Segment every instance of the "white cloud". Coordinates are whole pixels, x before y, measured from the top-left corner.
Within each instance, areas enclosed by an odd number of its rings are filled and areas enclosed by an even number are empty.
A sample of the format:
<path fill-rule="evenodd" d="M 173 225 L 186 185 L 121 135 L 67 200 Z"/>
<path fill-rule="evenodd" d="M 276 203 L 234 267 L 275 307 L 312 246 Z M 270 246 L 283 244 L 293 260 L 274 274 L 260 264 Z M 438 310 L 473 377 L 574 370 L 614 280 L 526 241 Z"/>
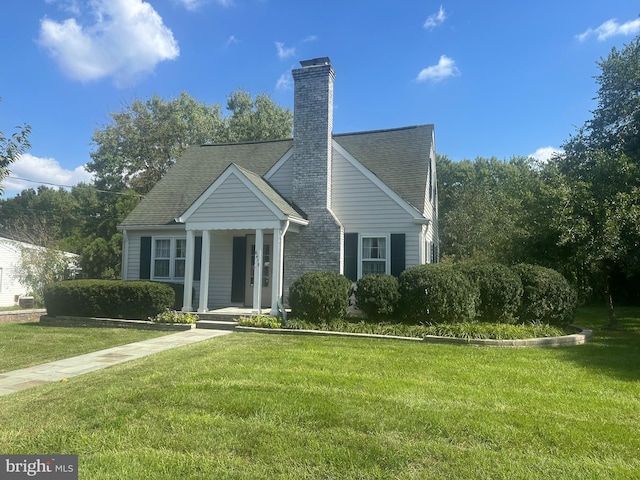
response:
<path fill-rule="evenodd" d="M 76 80 L 89 81 L 112 77 L 117 86 L 129 86 L 141 77 L 151 72 L 159 62 L 176 58 L 179 54 L 179 49 L 171 30 L 165 26 L 162 19 L 149 3 L 139 0 L 93 0 L 86 4 L 96 21 L 91 25 L 82 25 L 73 17 L 60 22 L 45 18 L 41 22 L 39 42 L 47 49 L 66 75 Z"/>
<path fill-rule="evenodd" d="M 456 66 L 454 60 L 444 55 L 442 55 L 437 65 L 433 65 L 422 69 L 418 75 L 416 80 L 420 82 L 429 81 L 437 82 L 453 76 L 460 76 L 460 71 Z"/>
<path fill-rule="evenodd" d="M 79 0 L 45 0 L 45 3 L 50 4 L 58 4 L 58 8 L 61 10 L 74 15 L 80 15 L 81 11 Z"/>
<path fill-rule="evenodd" d="M 87 171 L 84 166 L 80 166 L 72 170 L 68 170 L 62 167 L 59 162 L 52 158 L 36 157 L 26 152 L 14 163 L 9 166 L 11 173 L 1 184 L 4 189 L 3 198 L 14 195 L 25 189 L 32 188 L 36 188 L 41 183 L 50 186 L 60 185 L 63 186 L 72 186 L 81 182 L 90 183 L 93 181 L 93 174 Z M 32 180 L 35 182 L 28 182 L 20 179 Z"/>
<path fill-rule="evenodd" d="M 207 0 L 173 0 L 178 4 L 182 6 L 186 9 L 190 11 L 197 11 L 202 4 L 207 2 Z M 234 4 L 234 0 L 215 0 L 215 2 L 224 7 L 229 7 Z"/>
<path fill-rule="evenodd" d="M 276 84 L 276 90 L 283 91 L 293 90 L 293 79 L 289 70 L 280 76 Z"/>
<path fill-rule="evenodd" d="M 241 42 L 234 36 L 236 35 L 231 35 L 228 39 L 226 43 L 226 46 L 231 46 L 229 45 L 235 44 Z"/>
<path fill-rule="evenodd" d="M 284 59 L 288 58 L 295 55 L 295 47 L 288 47 L 288 48 L 284 46 L 284 43 L 280 42 L 275 42 L 275 44 L 277 51 L 278 56 L 281 60 Z"/>
<path fill-rule="evenodd" d="M 581 34 L 576 35 L 577 39 L 582 42 L 593 36 L 597 36 L 598 41 L 603 41 L 611 37 L 620 35 L 629 36 L 640 33 L 640 19 L 631 20 L 621 24 L 618 23 L 616 19 L 610 19 L 594 29 L 590 28 Z"/>
<path fill-rule="evenodd" d="M 539 148 L 533 153 L 528 156 L 531 157 L 540 162 L 545 163 L 547 162 L 555 155 L 563 153 L 563 150 L 550 146 L 546 146 L 548 147 L 543 147 Z"/>
<path fill-rule="evenodd" d="M 429 30 L 437 27 L 441 25 L 447 19 L 446 13 L 442 5 L 441 5 L 437 13 L 430 15 L 426 20 L 423 26 L 424 28 Z"/>

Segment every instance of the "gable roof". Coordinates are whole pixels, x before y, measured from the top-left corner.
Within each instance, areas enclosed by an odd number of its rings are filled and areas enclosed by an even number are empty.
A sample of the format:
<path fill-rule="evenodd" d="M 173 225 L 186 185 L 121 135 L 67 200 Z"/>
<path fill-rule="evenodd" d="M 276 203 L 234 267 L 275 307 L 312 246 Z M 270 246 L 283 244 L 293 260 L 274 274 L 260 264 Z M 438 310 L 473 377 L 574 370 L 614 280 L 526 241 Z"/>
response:
<path fill-rule="evenodd" d="M 138 226 L 176 225 L 175 219 L 182 215 L 232 163 L 239 167 L 248 178 L 284 212 L 286 208 L 296 211 L 262 177 L 293 145 L 293 139 L 286 140 L 206 145 L 190 147 L 120 225 L 124 228 Z M 426 182 L 429 168 L 433 137 L 433 125 L 421 125 L 394 129 L 359 132 L 333 135 L 335 141 L 402 198 L 420 212 L 424 211 Z"/>
<path fill-rule="evenodd" d="M 274 141 L 237 143 L 233 144 L 215 144 L 190 147 L 143 199 L 121 224 L 122 227 L 167 225 L 176 224 L 175 219 L 184 213 L 232 163 L 249 170 L 261 176 L 265 174 L 272 165 L 285 154 L 294 143 L 291 139 Z"/>
<path fill-rule="evenodd" d="M 361 132 L 333 135 L 334 140 L 403 199 L 410 204 L 420 212 L 424 212 L 425 193 L 427 177 L 431 160 L 430 155 L 432 148 L 434 126 L 431 124 L 393 129 Z"/>
<path fill-rule="evenodd" d="M 275 190 L 260 176 L 250 171 L 232 163 L 224 171 L 207 189 L 184 213 L 179 220 L 181 223 L 187 221 L 214 192 L 223 185 L 227 178 L 234 176 L 247 186 L 260 200 L 267 207 L 282 220 L 289 219 L 296 223 L 307 224 L 306 219 Z"/>

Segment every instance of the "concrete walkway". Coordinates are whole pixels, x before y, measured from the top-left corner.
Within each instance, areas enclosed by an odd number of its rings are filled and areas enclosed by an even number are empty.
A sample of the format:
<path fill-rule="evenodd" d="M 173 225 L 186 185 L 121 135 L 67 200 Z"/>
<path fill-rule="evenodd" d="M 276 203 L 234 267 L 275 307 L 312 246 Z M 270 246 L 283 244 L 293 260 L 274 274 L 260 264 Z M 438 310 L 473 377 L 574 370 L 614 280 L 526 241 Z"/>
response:
<path fill-rule="evenodd" d="M 0 373 L 0 396 L 7 395 L 25 389 L 51 382 L 56 382 L 90 372 L 173 348 L 193 344 L 214 337 L 231 333 L 231 331 L 226 331 L 206 329 L 194 329 L 147 340 L 119 346 L 78 356 L 12 371 Z"/>

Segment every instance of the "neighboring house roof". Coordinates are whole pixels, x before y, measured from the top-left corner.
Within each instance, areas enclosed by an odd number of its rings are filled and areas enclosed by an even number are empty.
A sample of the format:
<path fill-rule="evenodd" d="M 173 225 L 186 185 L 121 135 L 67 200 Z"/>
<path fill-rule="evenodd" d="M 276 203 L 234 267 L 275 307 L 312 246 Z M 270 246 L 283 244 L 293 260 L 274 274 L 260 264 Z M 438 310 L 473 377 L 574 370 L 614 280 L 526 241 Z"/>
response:
<path fill-rule="evenodd" d="M 289 205 L 262 177 L 293 145 L 293 139 L 272 141 L 206 145 L 190 147 L 122 223 L 121 227 L 172 225 L 208 188 L 231 164 L 236 164 L 248 178 L 284 212 L 295 212 L 299 216 L 302 212 L 296 211 L 295 206 Z M 422 125 L 394 129 L 340 134 L 333 135 L 333 139 L 352 156 L 421 213 L 424 209 L 425 193 L 433 136 L 433 125 Z"/>

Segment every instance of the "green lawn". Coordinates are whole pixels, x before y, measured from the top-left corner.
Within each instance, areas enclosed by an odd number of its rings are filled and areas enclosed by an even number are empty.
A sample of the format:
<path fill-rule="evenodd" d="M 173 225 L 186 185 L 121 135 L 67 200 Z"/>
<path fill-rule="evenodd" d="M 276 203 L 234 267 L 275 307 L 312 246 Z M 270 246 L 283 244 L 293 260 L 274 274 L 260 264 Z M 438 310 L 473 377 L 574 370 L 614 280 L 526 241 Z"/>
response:
<path fill-rule="evenodd" d="M 39 323 L 8 323 L 0 325 L 0 373 L 99 350 L 156 337 L 168 333 L 163 332 L 116 328 L 53 327 L 40 325 Z"/>
<path fill-rule="evenodd" d="M 407 479 L 478 478 L 531 479 L 640 478 L 640 310 L 619 310 L 621 332 L 595 331 L 594 342 L 582 346 L 550 349 L 505 349 L 439 345 L 381 340 L 269 335 L 238 333 L 162 353 L 75 378 L 0 397 L 0 451 L 4 453 L 79 453 L 81 479 L 273 479 Z M 604 310 L 582 312 L 576 323 L 594 327 L 607 322 Z"/>

